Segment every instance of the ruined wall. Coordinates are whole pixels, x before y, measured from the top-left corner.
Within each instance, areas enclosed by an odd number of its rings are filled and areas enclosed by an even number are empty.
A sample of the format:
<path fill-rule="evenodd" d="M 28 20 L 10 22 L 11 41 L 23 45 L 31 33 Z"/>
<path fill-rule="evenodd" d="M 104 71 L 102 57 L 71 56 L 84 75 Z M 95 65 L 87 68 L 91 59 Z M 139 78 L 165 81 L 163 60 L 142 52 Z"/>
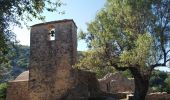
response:
<path fill-rule="evenodd" d="M 115 74 L 109 73 L 106 75 L 101 79 L 99 79 L 100 89 L 105 92 L 117 93 L 120 92 L 133 92 L 134 88 L 134 81 L 133 79 L 129 79 L 124 77 L 119 73 L 113 73 Z"/>
<path fill-rule="evenodd" d="M 145 100 L 170 100 L 170 94 L 168 94 L 165 92 L 154 92 L 156 93 L 151 93 L 146 95 Z M 127 100 L 134 100 L 134 99 L 133 95 L 128 95 L 126 99 Z"/>
<path fill-rule="evenodd" d="M 97 95 L 101 92 L 99 88 L 99 84 L 97 79 L 95 73 L 93 73 L 85 71 L 74 69 L 73 72 L 75 74 L 74 81 L 75 79 L 75 83 L 73 87 L 68 91 L 67 92 L 65 95 L 65 97 L 61 100 L 88 100 L 88 97 L 92 96 L 96 96 Z"/>
<path fill-rule="evenodd" d="M 29 95 L 28 86 L 29 72 L 30 71 L 26 71 L 22 73 L 14 80 L 9 82 L 8 85 L 7 91 L 6 100 L 29 100 Z"/>
<path fill-rule="evenodd" d="M 170 94 L 164 93 L 151 93 L 146 96 L 146 100 L 170 100 Z"/>
<path fill-rule="evenodd" d="M 29 67 L 30 71 L 30 77 L 29 84 L 30 96 L 31 100 L 54 100 L 59 99 L 71 88 L 74 83 L 72 69 L 72 65 L 75 63 L 76 59 L 77 45 L 76 30 L 77 30 L 75 25 L 73 21 L 71 20 L 61 20 L 63 21 L 58 21 L 45 23 L 32 26 L 31 30 L 31 34 L 30 55 L 30 63 Z M 54 28 L 55 30 L 55 40 L 50 41 L 49 37 L 49 33 L 50 27 Z"/>
<path fill-rule="evenodd" d="M 29 95 L 28 88 L 28 81 L 16 81 L 12 82 L 9 82 L 8 85 L 7 91 L 6 100 L 30 100 L 29 97 L 28 93 Z"/>

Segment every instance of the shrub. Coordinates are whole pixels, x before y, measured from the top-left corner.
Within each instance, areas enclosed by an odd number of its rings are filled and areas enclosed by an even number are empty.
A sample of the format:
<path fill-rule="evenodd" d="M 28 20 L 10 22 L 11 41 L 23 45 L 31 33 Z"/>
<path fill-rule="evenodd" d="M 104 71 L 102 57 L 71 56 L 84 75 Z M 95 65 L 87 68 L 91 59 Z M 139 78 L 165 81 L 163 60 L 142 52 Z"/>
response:
<path fill-rule="evenodd" d="M 168 93 L 170 93 L 170 74 L 169 74 L 167 79 L 165 81 L 165 85 L 166 83 L 165 87 L 165 91 Z"/>
<path fill-rule="evenodd" d="M 7 84 L 5 83 L 1 83 L 0 86 L 0 100 L 5 100 L 6 96 Z"/>

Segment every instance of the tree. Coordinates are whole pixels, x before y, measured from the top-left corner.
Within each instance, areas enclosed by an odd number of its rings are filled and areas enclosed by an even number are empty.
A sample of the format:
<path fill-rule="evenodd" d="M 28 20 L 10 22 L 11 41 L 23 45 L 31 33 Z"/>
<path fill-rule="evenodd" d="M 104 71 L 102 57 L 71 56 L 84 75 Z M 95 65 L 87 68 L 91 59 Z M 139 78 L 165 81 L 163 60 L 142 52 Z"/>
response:
<path fill-rule="evenodd" d="M 1 83 L 0 86 L 0 100 L 5 100 L 6 97 L 7 85 L 6 83 Z"/>
<path fill-rule="evenodd" d="M 86 40 L 91 50 L 102 53 L 102 59 L 107 61 L 108 66 L 113 66 L 116 70 L 122 71 L 129 70 L 134 78 L 135 83 L 134 100 L 144 100 L 148 90 L 150 78 L 155 67 L 166 66 L 168 61 L 170 61 L 169 52 L 170 54 L 170 16 L 170 5 L 169 7 L 170 1 L 168 0 L 137 0 L 139 1 L 133 0 L 107 0 L 105 7 L 98 13 L 93 21 L 88 24 L 88 33 L 81 32 L 81 37 Z"/>
<path fill-rule="evenodd" d="M 0 63 L 1 63 L 6 60 L 4 60 L 4 54 L 7 54 L 8 49 L 8 44 L 15 41 L 15 35 L 12 31 L 12 26 L 17 26 L 22 27 L 21 25 L 21 21 L 25 23 L 26 25 L 27 21 L 32 21 L 33 17 L 34 18 L 41 20 L 44 20 L 45 18 L 46 17 L 41 14 L 46 10 L 51 12 L 56 11 L 58 10 L 56 9 L 62 5 L 62 3 L 58 0 L 55 1 L 57 2 L 50 0 L 0 0 Z"/>
<path fill-rule="evenodd" d="M 97 73 L 96 74 L 97 78 L 103 78 L 103 76 L 110 72 L 111 73 L 115 72 L 115 69 L 113 67 L 109 66 L 107 66 L 107 61 L 103 61 L 105 60 L 101 57 L 104 57 L 101 52 L 96 52 L 92 50 L 88 50 L 90 51 L 82 51 L 80 52 L 79 50 L 78 55 L 78 62 L 75 66 L 76 68 L 89 71 Z"/>

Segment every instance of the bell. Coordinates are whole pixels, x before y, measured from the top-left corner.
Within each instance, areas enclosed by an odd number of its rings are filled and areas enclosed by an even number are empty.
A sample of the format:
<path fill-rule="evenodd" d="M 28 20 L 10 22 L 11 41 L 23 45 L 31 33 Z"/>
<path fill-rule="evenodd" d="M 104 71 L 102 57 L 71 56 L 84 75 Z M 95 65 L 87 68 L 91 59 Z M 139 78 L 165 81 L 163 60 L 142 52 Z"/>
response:
<path fill-rule="evenodd" d="M 52 30 L 50 33 L 50 34 L 53 38 L 55 34 L 54 32 L 56 32 Z"/>

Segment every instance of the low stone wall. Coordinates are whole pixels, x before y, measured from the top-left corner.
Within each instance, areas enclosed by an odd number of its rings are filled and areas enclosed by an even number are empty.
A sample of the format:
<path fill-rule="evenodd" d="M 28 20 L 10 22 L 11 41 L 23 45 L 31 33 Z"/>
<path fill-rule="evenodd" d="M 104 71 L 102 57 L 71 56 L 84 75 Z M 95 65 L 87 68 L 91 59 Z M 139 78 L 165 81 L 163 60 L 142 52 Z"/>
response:
<path fill-rule="evenodd" d="M 151 93 L 147 95 L 146 94 L 145 100 L 170 100 L 170 94 L 165 93 L 163 92 L 164 93 L 158 92 L 154 93 Z M 134 100 L 134 98 L 132 94 L 131 95 L 127 95 L 127 98 L 124 100 Z"/>
<path fill-rule="evenodd" d="M 6 100 L 29 100 L 28 84 L 28 81 L 12 81 L 14 82 L 9 82 L 8 85 L 7 93 Z"/>
<path fill-rule="evenodd" d="M 170 94 L 164 93 L 152 93 L 150 95 L 149 93 L 146 97 L 146 100 L 170 100 Z"/>

